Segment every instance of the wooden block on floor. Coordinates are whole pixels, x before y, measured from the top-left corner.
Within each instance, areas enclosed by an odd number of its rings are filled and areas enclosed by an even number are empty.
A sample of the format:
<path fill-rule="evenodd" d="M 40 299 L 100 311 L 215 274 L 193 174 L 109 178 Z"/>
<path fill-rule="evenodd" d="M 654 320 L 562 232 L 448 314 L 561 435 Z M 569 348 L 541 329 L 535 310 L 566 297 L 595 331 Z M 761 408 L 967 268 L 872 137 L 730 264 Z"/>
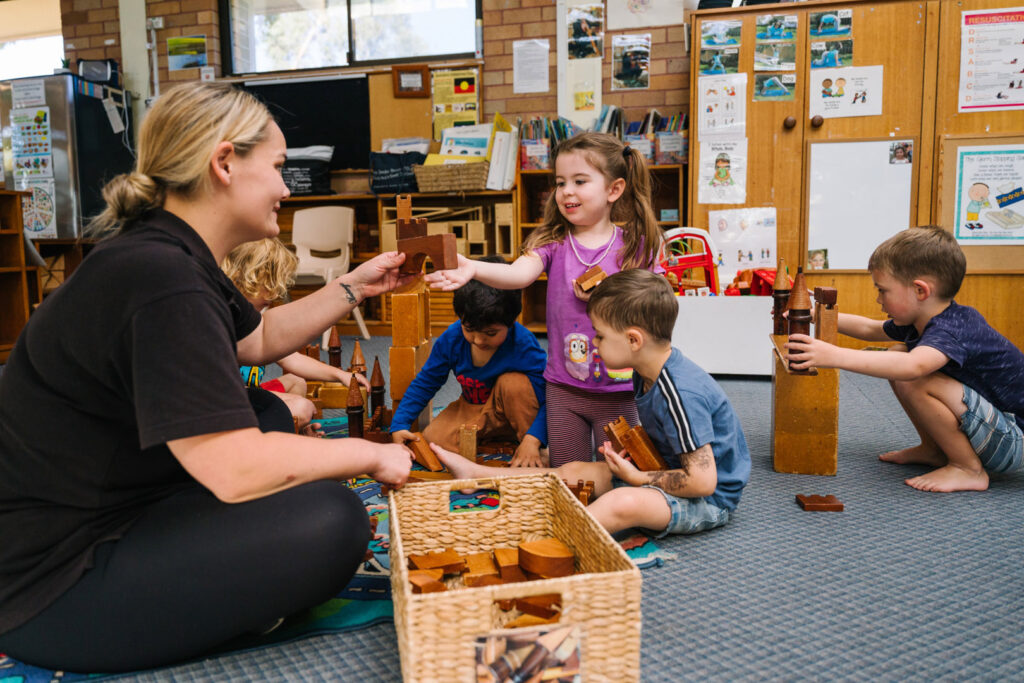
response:
<path fill-rule="evenodd" d="M 425 364 L 429 356 L 432 345 L 432 340 L 428 340 L 415 346 L 393 346 L 389 349 L 390 389 L 392 399 L 401 399 L 409 385 Z"/>
<path fill-rule="evenodd" d="M 844 504 L 837 499 L 836 496 L 830 494 L 825 496 L 817 495 L 810 495 L 796 494 L 796 501 L 804 511 L 844 511 Z"/>

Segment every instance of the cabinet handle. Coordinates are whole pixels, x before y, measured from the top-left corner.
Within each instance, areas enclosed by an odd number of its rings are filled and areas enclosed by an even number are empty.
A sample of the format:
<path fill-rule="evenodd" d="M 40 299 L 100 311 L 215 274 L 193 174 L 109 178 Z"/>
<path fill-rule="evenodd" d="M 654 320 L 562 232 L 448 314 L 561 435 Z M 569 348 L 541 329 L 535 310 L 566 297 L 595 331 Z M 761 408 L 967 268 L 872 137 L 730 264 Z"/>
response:
<path fill-rule="evenodd" d="M 783 120 L 783 125 L 785 129 L 793 129 L 797 123 L 797 119 L 793 116 L 788 116 Z"/>
<path fill-rule="evenodd" d="M 821 127 L 824 121 L 823 117 L 820 115 L 816 115 L 812 117 L 810 122 L 812 127 L 817 128 Z"/>

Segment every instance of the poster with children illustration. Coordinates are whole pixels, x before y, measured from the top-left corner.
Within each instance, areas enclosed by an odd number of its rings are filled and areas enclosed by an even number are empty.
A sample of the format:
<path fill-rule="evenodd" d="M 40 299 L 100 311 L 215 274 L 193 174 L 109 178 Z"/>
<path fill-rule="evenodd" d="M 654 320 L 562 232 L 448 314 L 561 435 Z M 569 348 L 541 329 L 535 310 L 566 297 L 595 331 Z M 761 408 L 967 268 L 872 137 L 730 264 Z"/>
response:
<path fill-rule="evenodd" d="M 772 207 L 751 208 L 708 211 L 709 230 L 715 250 L 715 259 L 718 270 L 719 281 L 723 287 L 734 279 L 738 272 L 746 269 L 773 268 L 777 266 L 776 239 L 776 209 Z"/>
<path fill-rule="evenodd" d="M 701 137 L 729 137 L 736 138 L 745 137 L 747 74 L 746 72 L 720 76 L 703 76 L 698 79 L 698 128 Z"/>
<path fill-rule="evenodd" d="M 744 204 L 746 199 L 747 138 L 727 139 L 701 139 L 700 146 L 698 184 L 698 202 L 708 204 Z"/>
<path fill-rule="evenodd" d="M 1024 145 L 961 146 L 957 151 L 955 236 L 959 242 L 973 245 L 996 244 L 1024 244 Z"/>
<path fill-rule="evenodd" d="M 815 69 L 808 78 L 809 116 L 819 115 L 825 118 L 872 116 L 882 115 L 883 65 L 876 66 L 836 68 L 832 69 Z"/>

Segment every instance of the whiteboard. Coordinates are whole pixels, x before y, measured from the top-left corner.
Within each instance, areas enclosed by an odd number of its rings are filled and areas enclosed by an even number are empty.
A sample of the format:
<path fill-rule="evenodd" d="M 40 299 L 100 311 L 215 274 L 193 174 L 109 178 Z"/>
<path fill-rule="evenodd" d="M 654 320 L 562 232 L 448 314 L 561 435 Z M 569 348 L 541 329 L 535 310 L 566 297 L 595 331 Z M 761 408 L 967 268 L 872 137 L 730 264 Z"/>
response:
<path fill-rule="evenodd" d="M 909 142 L 913 150 L 913 141 L 890 139 L 875 141 L 812 143 L 810 147 L 808 206 L 808 251 L 827 250 L 827 267 L 833 269 L 865 269 L 870 255 L 878 244 L 910 225 L 911 214 L 913 163 L 895 163 L 891 153 L 894 145 Z"/>

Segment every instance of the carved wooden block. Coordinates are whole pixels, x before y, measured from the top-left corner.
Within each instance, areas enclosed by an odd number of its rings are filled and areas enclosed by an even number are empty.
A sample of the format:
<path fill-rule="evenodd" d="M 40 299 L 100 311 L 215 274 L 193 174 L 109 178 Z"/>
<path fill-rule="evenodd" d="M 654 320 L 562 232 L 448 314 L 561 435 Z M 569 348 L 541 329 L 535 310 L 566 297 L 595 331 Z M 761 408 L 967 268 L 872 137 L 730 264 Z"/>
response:
<path fill-rule="evenodd" d="M 529 541 L 519 544 L 519 564 L 524 571 L 548 578 L 562 577 L 572 575 L 575 570 L 575 554 L 557 538 L 550 537 L 533 541 Z"/>
<path fill-rule="evenodd" d="M 465 571 L 466 567 L 465 559 L 454 550 L 450 548 L 446 548 L 440 551 L 423 554 L 409 554 L 409 569 L 441 569 L 444 574 L 456 574 Z"/>
<path fill-rule="evenodd" d="M 600 284 L 603 280 L 607 278 L 607 275 L 599 265 L 595 265 L 587 270 L 584 274 L 577 278 L 575 282 L 580 285 L 581 289 L 585 292 L 590 291 Z"/>
<path fill-rule="evenodd" d="M 476 574 L 464 573 L 462 576 L 463 582 L 466 587 L 478 587 L 492 585 L 500 585 L 506 583 L 501 577 L 496 574 Z"/>
<path fill-rule="evenodd" d="M 830 287 L 816 287 L 814 291 L 815 305 L 815 318 L 816 322 L 815 337 L 835 345 L 838 341 L 838 322 L 837 289 Z"/>
<path fill-rule="evenodd" d="M 316 398 L 321 401 L 324 408 L 333 409 L 344 409 L 348 406 L 349 392 L 349 386 L 339 382 L 324 382 L 320 385 Z M 361 400 L 365 403 L 366 394 L 365 390 L 360 385 L 358 393 L 360 394 Z"/>
<path fill-rule="evenodd" d="M 519 611 L 546 619 L 549 619 L 558 615 L 561 611 L 561 601 L 562 599 L 560 594 L 545 594 L 543 595 L 533 596 L 515 599 L 514 605 Z"/>
<path fill-rule="evenodd" d="M 817 495 L 808 495 L 796 494 L 796 501 L 804 511 L 844 511 L 844 504 L 837 499 L 836 496 L 830 494 L 825 496 Z"/>
<path fill-rule="evenodd" d="M 485 552 L 465 556 L 467 570 L 463 575 L 464 584 L 468 586 L 488 585 L 494 583 L 493 579 L 497 579 L 500 582 L 499 572 L 491 553 Z M 492 580 L 486 579 L 483 577 L 491 577 Z"/>
<path fill-rule="evenodd" d="M 435 472 L 444 470 L 444 467 L 438 459 L 426 440 L 420 433 L 416 433 L 418 440 L 406 440 L 405 445 L 413 452 L 416 462 L 431 471 Z"/>
<path fill-rule="evenodd" d="M 613 422 L 605 425 L 604 431 L 615 451 L 630 457 L 637 468 L 643 471 L 654 471 L 666 469 L 667 465 L 642 426 L 630 427 L 622 415 Z"/>
<path fill-rule="evenodd" d="M 354 344 L 353 351 L 348 370 L 349 372 L 356 373 L 356 372 L 365 374 L 367 368 L 364 356 L 361 347 L 360 343 L 357 339 Z"/>
<path fill-rule="evenodd" d="M 613 448 L 617 452 L 621 452 L 625 450 L 624 443 L 620 437 L 629 431 L 630 427 L 622 415 L 614 421 L 604 426 L 604 431 Z"/>
<path fill-rule="evenodd" d="M 495 548 L 493 551 L 494 558 L 500 575 L 507 580 L 511 577 L 512 568 L 519 570 L 519 553 L 517 548 Z"/>
<path fill-rule="evenodd" d="M 319 360 L 320 360 L 320 348 L 319 344 L 314 344 L 312 345 L 307 345 L 304 350 L 306 356 Z"/>
<path fill-rule="evenodd" d="M 406 254 L 406 259 L 400 267 L 399 271 L 403 274 L 413 274 L 418 273 L 422 270 L 425 260 L 429 257 L 435 269 L 444 270 L 456 268 L 458 264 L 457 257 L 456 238 L 452 233 L 440 235 L 428 235 L 398 240 L 397 245 L 398 251 Z M 398 227 L 401 231 L 401 222 Z"/>
<path fill-rule="evenodd" d="M 413 593 L 430 593 L 447 591 L 447 589 L 441 579 L 442 574 L 441 570 L 414 570 L 409 572 L 409 579 L 412 586 Z"/>
<path fill-rule="evenodd" d="M 388 427 L 390 422 L 387 415 L 387 409 L 385 405 L 385 393 L 386 389 L 379 358 L 375 356 L 375 360 L 370 380 L 371 389 L 370 392 L 370 406 L 375 415 L 380 409 L 382 418 L 380 426 L 383 428 Z"/>
<path fill-rule="evenodd" d="M 339 334 L 336 327 L 332 324 L 328 344 L 328 348 L 329 364 L 334 367 L 341 369 L 341 361 L 342 347 Z"/>

